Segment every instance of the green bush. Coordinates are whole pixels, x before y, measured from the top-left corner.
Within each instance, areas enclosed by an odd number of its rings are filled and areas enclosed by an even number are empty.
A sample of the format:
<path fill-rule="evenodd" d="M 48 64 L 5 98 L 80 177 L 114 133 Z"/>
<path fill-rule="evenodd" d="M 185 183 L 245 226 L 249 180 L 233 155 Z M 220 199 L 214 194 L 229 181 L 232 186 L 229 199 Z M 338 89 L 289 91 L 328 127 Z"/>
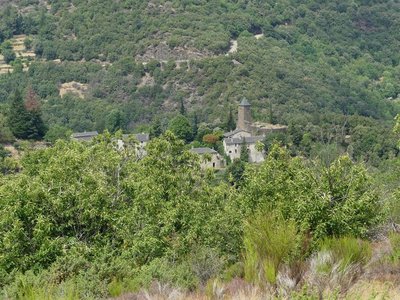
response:
<path fill-rule="evenodd" d="M 72 132 L 71 130 L 61 125 L 54 125 L 48 130 L 44 137 L 45 140 L 49 142 L 54 143 L 59 139 L 69 139 L 70 135 L 71 137 Z"/>
<path fill-rule="evenodd" d="M 32 39 L 28 38 L 25 38 L 24 41 L 24 45 L 27 50 L 31 50 L 32 48 L 33 43 Z"/>
<path fill-rule="evenodd" d="M 13 47 L 10 41 L 7 41 L 3 43 L 1 47 L 1 53 L 4 57 L 4 61 L 8 64 L 16 59 L 16 55 L 13 49 Z"/>
<path fill-rule="evenodd" d="M 372 180 L 363 164 L 356 164 L 347 156 L 341 156 L 327 167 L 320 164 L 309 165 L 304 159 L 290 157 L 289 152 L 275 144 L 271 149 L 263 164 L 259 166 L 249 166 L 245 171 L 241 203 L 243 203 L 244 209 L 255 211 L 260 208 L 270 210 L 278 210 L 287 219 L 294 219 L 299 229 L 310 231 L 315 241 L 330 236 L 349 236 L 366 237 L 370 229 L 382 220 L 384 207 L 375 191 L 371 189 Z"/>
<path fill-rule="evenodd" d="M 225 262 L 223 258 L 219 254 L 218 250 L 206 247 L 199 246 L 196 250 L 192 252 L 188 258 L 191 270 L 196 277 L 202 286 L 211 278 L 217 276 L 223 269 Z"/>
<path fill-rule="evenodd" d="M 136 291 L 142 288 L 147 288 L 155 281 L 189 290 L 194 289 L 198 286 L 199 282 L 194 273 L 192 272 L 190 264 L 188 261 L 174 262 L 166 258 L 157 258 L 150 263 L 142 267 L 133 277 L 125 279 L 123 284 L 126 291 Z"/>

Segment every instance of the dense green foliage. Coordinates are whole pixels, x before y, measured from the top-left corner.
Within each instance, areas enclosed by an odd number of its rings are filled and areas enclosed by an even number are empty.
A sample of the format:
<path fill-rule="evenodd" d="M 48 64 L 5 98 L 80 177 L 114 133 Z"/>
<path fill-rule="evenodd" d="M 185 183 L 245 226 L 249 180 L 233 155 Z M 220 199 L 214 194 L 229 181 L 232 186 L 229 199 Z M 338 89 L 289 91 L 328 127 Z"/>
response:
<path fill-rule="evenodd" d="M 0 222 L 0 282 L 2 286 L 16 284 L 19 274 L 30 270 L 42 275 L 41 280 L 56 283 L 78 280 L 87 282 L 86 291 L 98 297 L 108 294 L 107 287 L 115 277 L 134 289 L 150 283 L 152 279 L 166 280 L 185 287 L 192 287 L 205 282 L 223 268 L 241 260 L 244 220 L 260 211 L 260 223 L 273 224 L 262 219 L 262 212 L 274 211 L 291 224 L 288 230 L 294 234 L 306 234 L 313 249 L 326 237 L 348 235 L 364 237 L 380 218 L 381 204 L 373 191 L 364 167 L 353 163 L 343 156 L 326 169 L 289 156 L 285 150 L 274 146 L 265 162 L 259 168 L 247 167 L 240 188 L 221 181 L 216 182 L 212 174 L 200 170 L 199 159 L 185 148 L 185 144 L 169 132 L 164 136 L 149 143 L 147 150 L 148 155 L 141 159 L 136 158 L 135 143 L 127 142 L 124 149 L 118 150 L 115 140 L 108 134 L 102 135 L 90 144 L 59 141 L 51 148 L 27 152 L 21 161 L 23 171 L 0 178 L 0 212 L 3 217 Z M 177 277 L 164 277 L 163 268 L 170 269 Z M 273 272 L 279 267 L 279 262 L 274 260 Z M 206 262 L 212 258 L 211 265 Z M 174 267 L 168 265 L 173 261 Z"/>

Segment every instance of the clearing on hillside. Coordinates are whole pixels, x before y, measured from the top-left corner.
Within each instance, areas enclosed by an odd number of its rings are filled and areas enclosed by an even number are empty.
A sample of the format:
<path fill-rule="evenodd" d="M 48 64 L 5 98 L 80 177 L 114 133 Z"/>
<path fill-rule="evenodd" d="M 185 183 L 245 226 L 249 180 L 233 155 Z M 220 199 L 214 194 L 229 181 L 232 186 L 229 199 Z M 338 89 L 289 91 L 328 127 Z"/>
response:
<path fill-rule="evenodd" d="M 59 93 L 60 97 L 62 97 L 67 94 L 69 93 L 77 96 L 82 99 L 86 98 L 85 97 L 85 94 L 88 88 L 88 85 L 86 84 L 81 83 L 73 81 L 72 82 L 62 83 L 59 89 Z"/>
<path fill-rule="evenodd" d="M 172 49 L 168 46 L 166 42 L 163 42 L 156 46 L 152 46 L 148 47 L 145 53 L 136 57 L 136 60 L 140 62 L 148 62 L 152 60 L 161 61 L 166 61 L 170 60 L 177 61 L 177 60 L 182 61 L 191 60 L 191 59 L 195 60 L 203 58 L 212 56 L 212 54 L 204 51 L 200 51 L 194 48 L 190 47 L 176 47 Z"/>

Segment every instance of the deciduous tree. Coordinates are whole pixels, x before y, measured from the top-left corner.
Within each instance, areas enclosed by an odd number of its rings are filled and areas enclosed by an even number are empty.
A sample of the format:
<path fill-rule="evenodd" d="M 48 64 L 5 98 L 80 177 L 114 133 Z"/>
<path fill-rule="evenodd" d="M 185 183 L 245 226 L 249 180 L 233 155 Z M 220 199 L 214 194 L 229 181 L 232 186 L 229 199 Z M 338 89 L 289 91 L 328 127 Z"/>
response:
<path fill-rule="evenodd" d="M 179 138 L 185 141 L 186 142 L 190 142 L 193 138 L 193 133 L 192 128 L 188 119 L 184 116 L 180 114 L 171 120 L 169 124 L 169 130 L 170 130 Z"/>

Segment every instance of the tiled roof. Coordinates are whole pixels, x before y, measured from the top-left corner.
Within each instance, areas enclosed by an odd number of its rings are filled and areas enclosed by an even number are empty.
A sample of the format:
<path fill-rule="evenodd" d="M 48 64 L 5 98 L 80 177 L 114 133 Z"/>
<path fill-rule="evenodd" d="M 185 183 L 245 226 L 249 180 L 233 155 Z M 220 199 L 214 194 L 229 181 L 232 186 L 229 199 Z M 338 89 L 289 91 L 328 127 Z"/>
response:
<path fill-rule="evenodd" d="M 208 153 L 211 154 L 218 154 L 216 153 L 218 152 L 213 149 L 205 147 L 201 148 L 193 148 L 190 150 L 191 152 L 199 154 L 199 155 Z"/>
<path fill-rule="evenodd" d="M 259 141 L 262 141 L 264 138 L 264 136 L 250 136 L 252 137 L 234 138 L 228 138 L 224 139 L 224 142 L 228 145 L 237 144 L 241 144 L 244 142 L 247 144 L 254 144 Z"/>
<path fill-rule="evenodd" d="M 230 137 L 236 134 L 241 132 L 245 132 L 249 133 L 251 132 L 241 129 L 235 129 L 235 130 L 225 133 L 224 132 L 224 137 Z"/>
<path fill-rule="evenodd" d="M 141 133 L 139 134 L 133 134 L 133 137 L 134 135 L 136 139 L 140 142 L 148 142 L 150 139 L 149 134 Z M 124 134 L 123 137 L 126 138 L 130 135 L 128 134 Z"/>

